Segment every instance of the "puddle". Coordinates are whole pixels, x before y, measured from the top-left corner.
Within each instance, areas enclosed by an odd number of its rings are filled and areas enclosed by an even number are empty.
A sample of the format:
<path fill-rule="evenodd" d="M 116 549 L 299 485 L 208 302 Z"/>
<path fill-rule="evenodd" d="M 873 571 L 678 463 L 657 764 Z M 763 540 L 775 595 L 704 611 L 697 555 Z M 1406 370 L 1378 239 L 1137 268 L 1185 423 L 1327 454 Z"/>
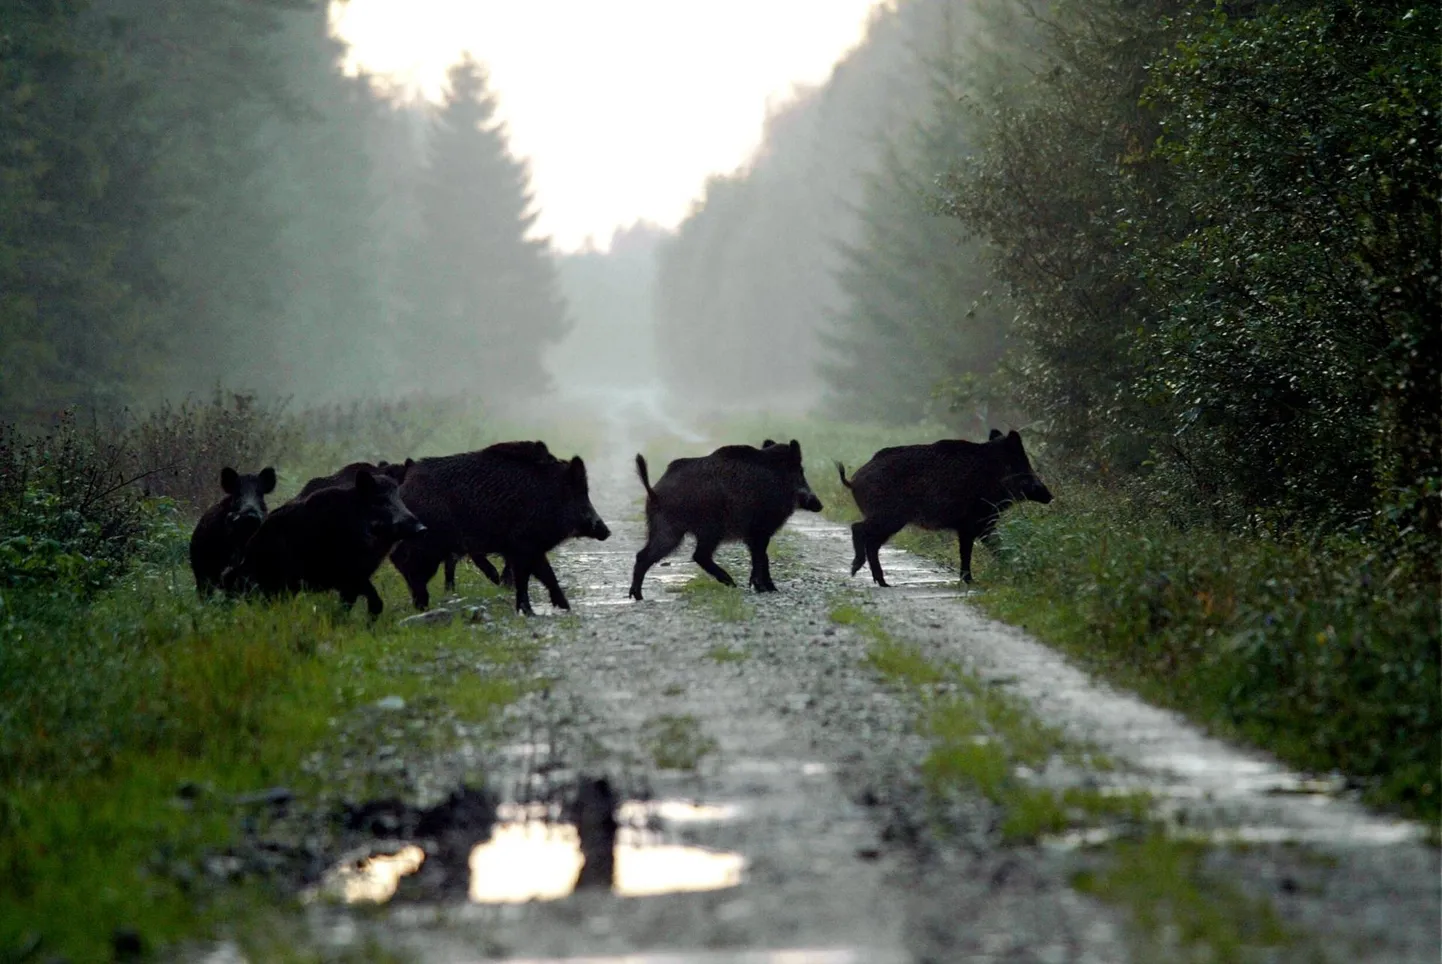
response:
<path fill-rule="evenodd" d="M 320 892 L 335 896 L 347 903 L 381 903 L 390 899 L 396 891 L 402 877 L 415 873 L 425 860 L 424 851 L 419 846 L 408 845 L 391 855 L 380 854 L 357 860 L 349 861 L 327 873 L 319 888 Z"/>
<path fill-rule="evenodd" d="M 739 804 L 702 804 L 677 798 L 655 801 L 626 800 L 617 807 L 612 892 L 621 898 L 716 890 L 739 885 L 747 862 L 739 853 L 666 842 L 658 827 L 736 820 L 743 810 Z M 559 820 L 560 806 L 550 802 L 499 804 L 491 834 L 470 851 L 468 897 L 474 903 L 505 904 L 561 899 L 574 892 L 585 859 L 577 827 Z M 395 896 L 402 878 L 416 873 L 427 859 L 423 849 L 411 843 L 392 853 L 349 860 L 330 870 L 310 896 L 327 895 L 349 903 L 383 903 Z"/>
<path fill-rule="evenodd" d="M 573 826 L 535 821 L 497 824 L 490 840 L 476 847 L 470 855 L 471 881 L 468 898 L 476 903 L 521 903 L 533 900 L 555 900 L 572 894 L 583 863 L 579 834 Z M 716 890 L 739 885 L 746 862 L 740 854 L 697 847 L 655 842 L 654 835 L 625 826 L 618 831 L 614 854 L 615 861 L 614 894 L 627 897 Z"/>

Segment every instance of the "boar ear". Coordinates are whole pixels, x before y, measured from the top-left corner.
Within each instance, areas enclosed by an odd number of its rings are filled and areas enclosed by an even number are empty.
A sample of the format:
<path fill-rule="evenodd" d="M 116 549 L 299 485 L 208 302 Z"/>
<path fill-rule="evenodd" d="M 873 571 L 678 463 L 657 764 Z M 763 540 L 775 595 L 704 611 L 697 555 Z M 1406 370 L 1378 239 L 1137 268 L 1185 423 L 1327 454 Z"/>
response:
<path fill-rule="evenodd" d="M 988 441 L 993 441 L 1004 436 L 1000 430 L 994 428 L 991 429 L 988 437 Z"/>
<path fill-rule="evenodd" d="M 228 494 L 233 494 L 238 482 L 238 473 L 234 468 L 227 466 L 222 469 L 220 480 L 222 490 Z"/>
<path fill-rule="evenodd" d="M 777 443 L 772 439 L 768 438 L 763 441 L 761 448 L 765 448 L 770 447 L 775 445 Z"/>
<path fill-rule="evenodd" d="M 799 465 L 802 458 L 800 442 L 798 440 L 792 439 L 789 444 L 791 455 Z"/>
<path fill-rule="evenodd" d="M 578 455 L 573 457 L 567 465 L 566 472 L 567 479 L 582 486 L 586 485 L 587 479 L 586 468 L 581 457 Z"/>
<path fill-rule="evenodd" d="M 260 486 L 262 494 L 268 494 L 274 491 L 277 481 L 276 473 L 273 467 L 268 466 L 263 468 L 259 475 Z"/>
<path fill-rule="evenodd" d="M 405 469 L 409 470 L 415 463 L 413 458 L 406 458 L 404 465 Z"/>
<path fill-rule="evenodd" d="M 356 473 L 355 482 L 355 489 L 362 497 L 369 498 L 374 495 L 376 488 L 376 482 L 374 477 L 368 469 L 362 469 Z"/>

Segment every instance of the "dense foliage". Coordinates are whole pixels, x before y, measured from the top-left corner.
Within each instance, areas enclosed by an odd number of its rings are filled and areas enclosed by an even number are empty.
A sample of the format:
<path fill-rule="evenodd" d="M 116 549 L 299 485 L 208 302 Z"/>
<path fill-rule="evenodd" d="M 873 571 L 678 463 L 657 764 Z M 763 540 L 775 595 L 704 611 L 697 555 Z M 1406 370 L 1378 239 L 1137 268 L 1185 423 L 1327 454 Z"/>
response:
<path fill-rule="evenodd" d="M 0 4 L 0 381 L 0 416 L 44 421 L 74 403 L 98 410 L 222 386 L 309 401 L 365 397 L 381 385 L 405 391 L 443 387 L 490 399 L 519 384 L 539 387 L 541 346 L 558 334 L 562 313 L 546 241 L 520 240 L 532 223 L 525 168 L 507 155 L 504 130 L 473 131 L 470 145 L 453 144 L 460 121 L 456 102 L 437 113 L 387 97 L 369 78 L 342 72 L 344 49 L 328 32 L 328 4 L 301 0 L 200 0 L 167 6 L 162 16 L 145 0 L 6 1 Z M 439 259 L 449 251 L 466 261 L 466 278 L 534 311 L 502 319 L 484 302 L 437 309 L 447 298 L 435 275 L 455 278 Z M 448 190 L 490 199 L 484 207 L 449 207 Z M 510 357 L 494 349 L 496 335 L 523 329 Z M 451 370 L 465 366 L 483 374 L 463 380 Z M 473 111 L 490 102 L 473 93 Z"/>

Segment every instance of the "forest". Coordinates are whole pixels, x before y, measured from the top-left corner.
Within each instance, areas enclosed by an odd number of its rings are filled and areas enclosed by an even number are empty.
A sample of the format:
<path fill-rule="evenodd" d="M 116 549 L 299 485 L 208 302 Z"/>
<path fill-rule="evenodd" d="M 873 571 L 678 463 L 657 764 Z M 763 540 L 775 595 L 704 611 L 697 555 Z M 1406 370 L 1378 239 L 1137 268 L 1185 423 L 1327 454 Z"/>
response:
<path fill-rule="evenodd" d="M 1009 510 L 977 562 L 977 610 L 1031 632 L 1088 672 L 1308 773 L 1335 775 L 1359 801 L 1433 828 L 1442 807 L 1442 608 L 1442 125 L 1442 8 L 1392 0 L 900 0 L 876 5 L 863 36 L 824 81 L 777 103 L 747 164 L 709 177 L 680 224 L 620 226 L 603 246 L 563 253 L 536 229 L 541 209 L 526 159 L 514 153 L 485 64 L 467 55 L 451 66 L 440 102 L 427 103 L 382 78 L 347 72 L 326 4 L 299 0 L 0 0 L 0 870 L 14 896 L 0 902 L 0 954 L 44 946 L 99 960 L 132 923 L 162 946 L 235 918 L 271 926 L 271 898 L 195 890 L 193 869 L 242 834 L 227 816 L 172 799 L 176 785 L 240 795 L 281 783 L 335 804 L 305 755 L 381 696 L 427 708 L 427 733 L 490 723 L 544 684 L 536 667 L 553 638 L 478 612 L 502 597 L 463 569 L 473 620 L 424 635 L 320 604 L 196 599 L 184 569 L 187 538 L 227 466 L 281 469 L 273 506 L 346 462 L 417 459 L 543 434 L 555 455 L 584 454 L 597 492 L 622 476 L 639 526 L 635 448 L 694 456 L 697 443 L 798 438 L 829 525 L 860 517 L 835 467 L 853 471 L 882 447 L 1018 429 L 1055 502 Z M 850 595 L 830 609 L 831 629 L 871 635 L 866 667 L 928 688 L 924 710 L 938 719 L 944 670 L 915 662 Z M 1016 808 L 1032 793 L 939 768 L 933 753 L 916 792 L 935 805 L 955 783 Z M 752 597 L 689 585 L 675 593 L 724 623 L 754 616 Z M 955 536 L 907 530 L 896 544 L 957 575 Z M 965 681 L 944 692 L 981 693 L 983 731 L 1013 711 Z M 481 680 L 451 671 L 466 646 L 484 655 Z M 1079 830 L 1047 796 L 1046 828 Z M 346 771 L 346 793 L 392 784 Z M 379 588 L 395 607 L 406 598 L 388 567 Z M 744 660 L 718 644 L 707 666 Z"/>

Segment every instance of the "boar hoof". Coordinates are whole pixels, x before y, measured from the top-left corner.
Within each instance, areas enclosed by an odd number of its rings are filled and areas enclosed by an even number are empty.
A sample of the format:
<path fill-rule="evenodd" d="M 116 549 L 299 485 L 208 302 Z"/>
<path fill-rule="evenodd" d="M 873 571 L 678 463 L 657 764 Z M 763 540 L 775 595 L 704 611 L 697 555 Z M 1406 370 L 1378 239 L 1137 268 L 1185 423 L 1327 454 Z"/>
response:
<path fill-rule="evenodd" d="M 641 588 L 637 586 L 633 586 L 629 591 L 629 596 L 636 601 L 642 601 L 643 597 Z"/>

